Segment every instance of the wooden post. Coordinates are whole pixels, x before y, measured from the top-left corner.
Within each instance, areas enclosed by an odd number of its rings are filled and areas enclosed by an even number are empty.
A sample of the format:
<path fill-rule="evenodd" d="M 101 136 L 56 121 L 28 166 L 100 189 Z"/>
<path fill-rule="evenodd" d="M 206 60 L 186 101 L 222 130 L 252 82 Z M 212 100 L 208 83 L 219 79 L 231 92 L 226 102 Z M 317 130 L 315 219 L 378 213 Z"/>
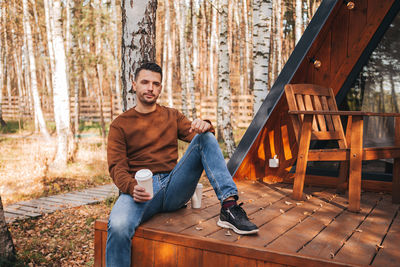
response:
<path fill-rule="evenodd" d="M 392 191 L 392 202 L 398 204 L 400 203 L 400 158 L 395 158 L 394 161 L 393 170 Z M 400 147 L 400 117 L 395 117 L 395 146 L 396 146 Z"/>

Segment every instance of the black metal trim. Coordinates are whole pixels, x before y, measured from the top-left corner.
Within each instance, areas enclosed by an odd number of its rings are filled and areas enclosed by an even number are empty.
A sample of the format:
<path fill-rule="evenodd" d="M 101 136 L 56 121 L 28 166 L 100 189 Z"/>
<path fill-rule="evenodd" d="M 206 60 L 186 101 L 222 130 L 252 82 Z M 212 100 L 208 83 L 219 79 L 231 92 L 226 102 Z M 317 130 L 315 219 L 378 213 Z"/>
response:
<path fill-rule="evenodd" d="M 392 22 L 400 10 L 400 0 L 396 0 L 384 18 L 382 22 L 366 47 L 355 65 L 345 81 L 343 85 L 336 96 L 336 101 L 340 106 L 351 87 L 351 86 L 357 78 L 363 67 L 367 64 L 370 57 L 373 52 L 378 45 Z"/>
<path fill-rule="evenodd" d="M 290 82 L 300 65 L 303 61 L 312 45 L 317 37 L 338 1 L 339 0 L 324 0 L 319 7 L 302 36 L 295 48 L 264 101 L 245 133 L 238 146 L 227 165 L 231 175 L 234 175 L 260 133 L 278 102 L 284 92 L 284 86 Z"/>

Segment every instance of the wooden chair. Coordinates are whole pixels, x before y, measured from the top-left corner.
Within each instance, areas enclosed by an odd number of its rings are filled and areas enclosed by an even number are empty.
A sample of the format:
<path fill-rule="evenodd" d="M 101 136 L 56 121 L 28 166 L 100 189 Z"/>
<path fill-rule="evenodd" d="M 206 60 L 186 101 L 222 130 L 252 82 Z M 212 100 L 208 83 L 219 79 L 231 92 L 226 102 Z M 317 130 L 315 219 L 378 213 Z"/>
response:
<path fill-rule="evenodd" d="M 338 187 L 345 185 L 348 177 L 349 199 L 349 210 L 355 212 L 360 211 L 361 185 L 361 177 L 362 161 L 389 158 L 394 158 L 392 189 L 393 202 L 400 203 L 400 114 L 396 113 L 378 113 L 354 111 L 339 111 L 336 104 L 335 97 L 332 89 L 310 84 L 289 84 L 285 86 L 285 93 L 299 148 L 298 153 L 295 177 L 292 198 L 300 200 L 302 196 L 307 164 L 308 161 L 341 161 L 338 183 Z M 395 146 L 389 147 L 383 147 L 363 148 L 363 120 L 364 116 L 391 116 L 395 117 Z M 338 148 L 332 149 L 310 149 L 310 140 L 336 140 L 338 143 Z M 340 118 L 340 116 L 348 116 L 348 121 L 345 135 Z"/>

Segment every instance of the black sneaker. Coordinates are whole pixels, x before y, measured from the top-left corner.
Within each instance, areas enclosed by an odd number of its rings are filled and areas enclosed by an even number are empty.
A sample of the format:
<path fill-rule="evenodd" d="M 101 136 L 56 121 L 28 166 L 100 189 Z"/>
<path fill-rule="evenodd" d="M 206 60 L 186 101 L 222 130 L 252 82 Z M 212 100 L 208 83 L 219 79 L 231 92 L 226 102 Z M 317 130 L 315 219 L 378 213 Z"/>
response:
<path fill-rule="evenodd" d="M 246 213 L 241 206 L 243 203 L 238 204 L 240 205 L 234 205 L 227 209 L 221 208 L 220 217 L 219 221 L 217 223 L 218 226 L 225 228 L 231 229 L 238 234 L 253 234 L 258 232 L 259 230 L 257 226 L 251 222 L 249 220 Z"/>

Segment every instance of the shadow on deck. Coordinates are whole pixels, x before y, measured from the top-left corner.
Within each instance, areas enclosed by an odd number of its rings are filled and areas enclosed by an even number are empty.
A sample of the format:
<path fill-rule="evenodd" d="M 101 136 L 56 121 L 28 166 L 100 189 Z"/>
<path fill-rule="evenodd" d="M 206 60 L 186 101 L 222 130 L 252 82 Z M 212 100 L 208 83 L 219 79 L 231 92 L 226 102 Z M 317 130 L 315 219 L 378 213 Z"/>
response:
<path fill-rule="evenodd" d="M 217 226 L 220 205 L 212 189 L 204 190 L 202 209 L 192 209 L 188 207 L 172 213 L 159 214 L 138 228 L 133 240 L 132 263 L 136 266 L 251 266 L 350 266 L 356 265 L 395 266 L 400 262 L 400 226 L 399 205 L 391 204 L 391 195 L 366 192 L 362 194 L 361 213 L 354 213 L 347 211 L 347 197 L 335 194 L 334 189 L 306 187 L 304 201 L 295 201 L 290 198 L 291 186 L 284 184 L 267 185 L 250 181 L 237 181 L 240 198 L 250 219 L 260 227 L 258 235 L 242 236 Z M 98 220 L 95 225 L 95 266 L 105 266 L 105 245 L 107 233 L 107 220 Z"/>

